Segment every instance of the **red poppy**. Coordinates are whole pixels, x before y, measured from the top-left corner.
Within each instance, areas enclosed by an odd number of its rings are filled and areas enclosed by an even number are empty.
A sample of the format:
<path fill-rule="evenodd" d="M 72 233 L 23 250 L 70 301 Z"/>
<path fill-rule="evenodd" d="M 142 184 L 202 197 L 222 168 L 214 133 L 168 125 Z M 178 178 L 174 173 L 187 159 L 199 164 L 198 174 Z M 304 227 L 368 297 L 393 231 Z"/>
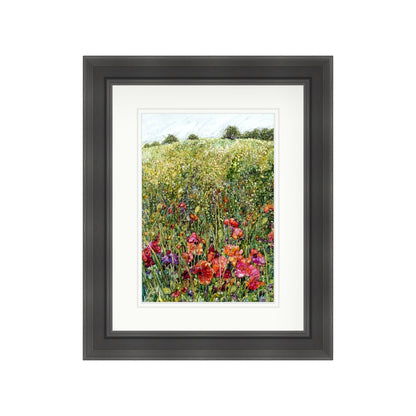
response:
<path fill-rule="evenodd" d="M 208 262 L 210 262 L 214 259 L 218 257 L 219 257 L 219 253 L 215 250 L 213 245 L 211 244 L 208 251 L 207 258 Z"/>
<path fill-rule="evenodd" d="M 237 228 L 239 226 L 239 222 L 232 218 L 230 218 L 229 222 L 230 226 L 235 227 L 233 228 Z"/>
<path fill-rule="evenodd" d="M 149 247 L 156 253 L 160 253 L 161 251 L 161 247 L 159 245 L 159 233 L 157 237 L 154 241 L 150 242 Z"/>
<path fill-rule="evenodd" d="M 182 292 L 185 293 L 186 293 L 187 289 L 188 291 L 189 284 L 187 284 L 182 288 Z"/>
<path fill-rule="evenodd" d="M 172 297 L 177 298 L 180 294 L 180 292 L 181 291 L 178 290 L 174 291 L 171 295 Z"/>
<path fill-rule="evenodd" d="M 190 269 L 191 273 L 199 275 L 198 276 L 199 282 L 202 284 L 206 285 L 210 284 L 211 281 L 213 277 L 213 271 L 207 261 L 199 261 L 195 266 Z"/>
<path fill-rule="evenodd" d="M 150 267 L 150 266 L 154 265 L 154 261 L 153 261 L 151 253 L 151 249 L 147 247 L 142 252 L 142 259 L 144 263 L 146 268 Z"/>
<path fill-rule="evenodd" d="M 223 279 L 227 281 L 231 276 L 231 271 L 227 269 L 228 270 L 225 270 L 223 277 Z"/>
<path fill-rule="evenodd" d="M 178 208 L 185 210 L 187 209 L 187 206 L 185 202 L 181 202 L 178 204 Z"/>
<path fill-rule="evenodd" d="M 239 222 L 234 219 L 235 218 L 231 218 L 229 219 L 225 219 L 224 221 L 224 225 L 233 227 L 235 228 L 239 226 Z"/>

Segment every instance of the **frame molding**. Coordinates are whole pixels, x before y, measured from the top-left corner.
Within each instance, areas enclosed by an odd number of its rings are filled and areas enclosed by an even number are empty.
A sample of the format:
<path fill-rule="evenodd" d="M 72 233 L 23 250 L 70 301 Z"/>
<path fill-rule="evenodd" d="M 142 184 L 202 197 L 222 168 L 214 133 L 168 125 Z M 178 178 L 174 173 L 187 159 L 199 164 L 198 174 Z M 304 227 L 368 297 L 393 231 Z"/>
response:
<path fill-rule="evenodd" d="M 332 359 L 332 102 L 332 57 L 94 57 L 84 57 L 84 312 L 84 359 Z M 305 331 L 141 331 L 117 332 L 111 330 L 111 223 L 111 158 L 111 92 L 113 84 L 238 84 L 301 84 L 305 86 L 305 275 Z"/>

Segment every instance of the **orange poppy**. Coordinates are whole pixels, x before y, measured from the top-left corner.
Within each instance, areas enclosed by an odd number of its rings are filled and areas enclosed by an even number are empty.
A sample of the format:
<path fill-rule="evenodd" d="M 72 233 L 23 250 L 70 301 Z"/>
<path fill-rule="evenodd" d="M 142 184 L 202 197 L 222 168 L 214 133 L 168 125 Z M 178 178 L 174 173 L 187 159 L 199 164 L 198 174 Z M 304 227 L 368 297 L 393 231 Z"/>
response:
<path fill-rule="evenodd" d="M 251 277 L 246 283 L 246 287 L 248 287 L 248 289 L 252 291 L 256 290 L 260 287 L 266 284 L 265 283 L 265 282 L 258 280 L 258 278 L 256 277 Z"/>
<path fill-rule="evenodd" d="M 194 221 L 198 221 L 198 219 L 199 219 L 197 215 L 193 214 L 191 214 L 189 215 L 191 220 Z"/>
<path fill-rule="evenodd" d="M 272 204 L 266 204 L 264 208 L 264 212 L 267 213 L 270 211 L 273 211 L 274 209 L 274 205 Z"/>
<path fill-rule="evenodd" d="M 243 237 L 244 232 L 240 228 L 236 228 L 233 230 L 232 237 L 232 238 L 236 240 Z"/>
<path fill-rule="evenodd" d="M 196 253 L 197 255 L 201 255 L 203 252 L 203 244 L 201 243 L 199 243 L 196 248 Z"/>
<path fill-rule="evenodd" d="M 211 244 L 208 251 L 207 258 L 208 262 L 210 262 L 214 259 L 218 257 L 219 257 L 219 253 L 215 250 L 213 245 Z"/>
<path fill-rule="evenodd" d="M 193 257 L 192 253 L 188 253 L 184 252 L 183 254 L 182 252 L 182 257 L 184 258 L 187 263 L 191 263 L 193 259 Z"/>
<path fill-rule="evenodd" d="M 268 240 L 271 245 L 273 245 L 274 241 L 274 230 L 272 230 L 268 235 Z"/>
<path fill-rule="evenodd" d="M 203 245 L 202 243 L 196 244 L 187 242 L 188 253 L 197 255 L 201 255 L 203 252 Z"/>
<path fill-rule="evenodd" d="M 240 250 L 239 246 L 236 246 L 228 245 L 224 247 L 224 252 L 226 256 L 228 256 L 229 261 L 235 266 L 239 260 L 243 258 L 243 250 Z"/>
<path fill-rule="evenodd" d="M 226 257 L 222 256 L 215 258 L 212 261 L 212 268 L 216 276 L 219 277 L 223 275 L 225 273 L 228 261 Z"/>

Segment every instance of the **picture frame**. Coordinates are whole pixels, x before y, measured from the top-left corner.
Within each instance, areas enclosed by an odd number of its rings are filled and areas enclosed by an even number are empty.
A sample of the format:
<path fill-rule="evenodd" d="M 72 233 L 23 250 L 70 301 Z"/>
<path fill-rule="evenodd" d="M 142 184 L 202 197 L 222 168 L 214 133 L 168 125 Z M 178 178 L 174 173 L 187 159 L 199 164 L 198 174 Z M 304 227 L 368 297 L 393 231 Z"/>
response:
<path fill-rule="evenodd" d="M 300 359 L 333 359 L 332 278 L 332 77 L 333 59 L 329 56 L 248 56 L 84 56 L 84 229 L 84 335 L 83 358 L 87 360 L 127 359 L 178 360 L 201 359 L 233 360 Z M 126 330 L 120 331 L 113 328 L 113 191 L 113 87 L 118 85 L 175 86 L 263 86 L 302 86 L 303 90 L 303 173 L 303 330 L 298 330 Z"/>

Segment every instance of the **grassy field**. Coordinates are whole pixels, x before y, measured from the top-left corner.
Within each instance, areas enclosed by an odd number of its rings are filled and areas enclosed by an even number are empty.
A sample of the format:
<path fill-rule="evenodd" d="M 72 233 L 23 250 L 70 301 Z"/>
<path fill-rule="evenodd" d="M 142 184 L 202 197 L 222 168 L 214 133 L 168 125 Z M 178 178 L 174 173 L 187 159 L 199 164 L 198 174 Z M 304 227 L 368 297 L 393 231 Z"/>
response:
<path fill-rule="evenodd" d="M 189 301 L 193 302 L 232 301 L 266 302 L 274 300 L 273 255 L 274 231 L 274 156 L 273 141 L 254 140 L 200 139 L 142 149 L 142 261 L 142 301 L 153 302 Z"/>

